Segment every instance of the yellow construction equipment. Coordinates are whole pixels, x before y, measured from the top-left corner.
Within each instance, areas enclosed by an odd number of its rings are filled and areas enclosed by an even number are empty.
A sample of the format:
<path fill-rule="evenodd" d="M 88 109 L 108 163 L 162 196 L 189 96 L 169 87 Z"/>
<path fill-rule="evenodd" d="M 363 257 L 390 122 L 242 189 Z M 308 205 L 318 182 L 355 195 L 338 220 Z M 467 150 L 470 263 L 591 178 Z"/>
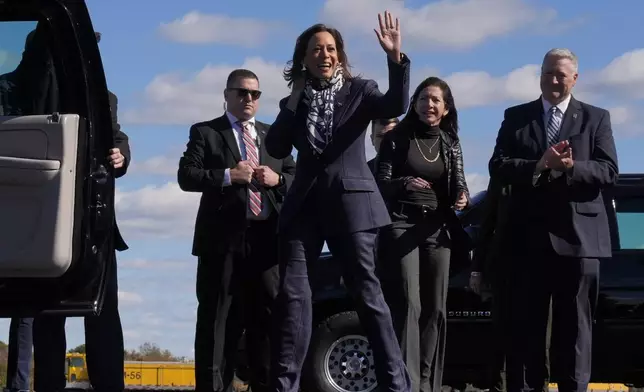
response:
<path fill-rule="evenodd" d="M 194 390 L 195 384 L 194 363 L 190 362 L 173 362 L 131 361 L 125 361 L 124 374 L 124 379 L 126 390 L 136 390 L 138 389 L 172 391 Z M 70 383 L 89 383 L 86 363 L 85 358 L 85 354 L 75 353 L 69 353 L 67 356 L 67 381 Z"/>

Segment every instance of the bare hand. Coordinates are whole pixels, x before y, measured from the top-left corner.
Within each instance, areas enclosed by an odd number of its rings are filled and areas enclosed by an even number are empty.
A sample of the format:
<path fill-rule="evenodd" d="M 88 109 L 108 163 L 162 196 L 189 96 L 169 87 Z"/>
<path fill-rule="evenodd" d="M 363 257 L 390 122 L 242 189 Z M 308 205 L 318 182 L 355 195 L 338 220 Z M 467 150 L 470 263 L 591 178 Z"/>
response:
<path fill-rule="evenodd" d="M 430 183 L 425 180 L 421 178 L 416 177 L 409 181 L 406 186 L 406 189 L 412 191 L 414 190 L 431 189 L 431 183 Z"/>
<path fill-rule="evenodd" d="M 120 149 L 116 148 L 115 148 L 109 150 L 109 154 L 108 159 L 109 163 L 116 169 L 123 167 L 125 161 L 125 157 L 121 154 Z"/>
<path fill-rule="evenodd" d="M 472 291 L 478 295 L 482 294 L 481 293 L 482 279 L 480 273 L 473 273 L 470 275 L 469 282 L 469 286 Z"/>
<path fill-rule="evenodd" d="M 463 209 L 467 206 L 468 200 L 466 195 L 465 192 L 461 192 L 459 198 L 455 204 L 455 208 L 458 210 L 462 210 Z"/>
<path fill-rule="evenodd" d="M 562 141 L 557 144 L 552 146 L 546 150 L 539 162 L 537 168 L 542 171 L 546 169 L 550 169 L 561 172 L 564 172 L 571 168 L 573 164 L 572 157 L 572 151 L 568 141 Z"/>
<path fill-rule="evenodd" d="M 560 161 L 564 169 L 563 171 L 567 172 L 571 170 L 574 165 L 574 163 L 572 147 L 569 147 L 567 151 L 559 157 L 562 159 Z"/>
<path fill-rule="evenodd" d="M 394 25 L 394 19 L 389 11 L 385 11 L 384 17 L 380 14 L 378 14 L 379 27 L 380 31 L 374 29 L 382 48 L 392 60 L 398 63 L 400 62 L 401 44 L 401 37 L 399 20 L 396 16 Z"/>
<path fill-rule="evenodd" d="M 279 175 L 273 171 L 273 170 L 266 166 L 259 166 L 254 169 L 254 176 L 258 183 L 263 186 L 269 188 L 273 187 L 279 184 Z"/>
<path fill-rule="evenodd" d="M 243 184 L 249 184 L 252 179 L 254 171 L 249 161 L 240 161 L 235 167 L 230 169 L 230 177 L 232 183 Z"/>

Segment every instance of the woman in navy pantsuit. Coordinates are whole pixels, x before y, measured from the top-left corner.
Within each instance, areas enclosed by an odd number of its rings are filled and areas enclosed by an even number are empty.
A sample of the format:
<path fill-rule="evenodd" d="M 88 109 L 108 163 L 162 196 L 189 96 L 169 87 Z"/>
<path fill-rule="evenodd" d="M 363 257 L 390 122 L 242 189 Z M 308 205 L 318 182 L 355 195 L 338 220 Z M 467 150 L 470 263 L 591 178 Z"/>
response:
<path fill-rule="evenodd" d="M 312 304 L 306 263 L 318 259 L 325 240 L 334 256 L 344 265 L 344 281 L 356 301 L 357 309 L 373 350 L 376 374 L 382 391 L 410 392 L 410 382 L 392 325 L 390 311 L 384 299 L 379 281 L 375 275 L 375 244 L 377 229 L 391 223 L 385 204 L 366 162 L 364 140 L 367 126 L 373 119 L 398 117 L 404 113 L 409 100 L 409 59 L 401 52 L 400 23 L 387 12 L 379 17 L 380 28 L 375 32 L 386 55 L 389 72 L 389 90 L 383 95 L 374 81 L 351 76 L 343 39 L 338 31 L 321 24 L 315 25 L 303 32 L 296 42 L 291 66 L 284 75 L 292 89 L 291 95 L 280 102 L 280 112 L 267 134 L 265 141 L 267 153 L 279 159 L 291 153 L 293 146 L 298 150 L 296 177 L 284 201 L 280 216 L 281 260 L 281 286 L 276 309 L 276 328 L 272 363 L 273 379 L 272 389 L 276 392 L 298 392 L 301 370 L 311 338 Z"/>

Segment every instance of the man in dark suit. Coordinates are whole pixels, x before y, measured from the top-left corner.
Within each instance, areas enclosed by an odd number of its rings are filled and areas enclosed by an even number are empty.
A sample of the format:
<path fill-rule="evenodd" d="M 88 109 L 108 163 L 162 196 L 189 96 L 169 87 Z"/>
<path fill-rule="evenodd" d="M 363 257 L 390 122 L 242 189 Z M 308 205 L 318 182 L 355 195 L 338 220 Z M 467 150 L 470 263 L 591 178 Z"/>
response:
<path fill-rule="evenodd" d="M 490 362 L 490 373 L 491 389 L 495 392 L 506 391 L 505 372 L 505 354 L 508 348 L 507 309 L 507 303 L 509 299 L 507 292 L 508 268 L 507 264 L 508 258 L 504 252 L 508 244 L 503 242 L 504 235 L 503 230 L 507 228 L 507 200 L 509 196 L 509 186 L 503 187 L 499 178 L 490 178 L 482 210 L 482 216 L 472 261 L 472 269 L 470 277 L 470 288 L 477 294 L 481 295 L 483 283 L 490 283 L 492 290 L 492 309 L 493 341 Z"/>
<path fill-rule="evenodd" d="M 224 115 L 213 120 L 194 124 L 190 129 L 189 143 L 179 163 L 178 182 L 183 191 L 202 193 L 195 229 L 192 254 L 198 257 L 196 292 L 198 303 L 195 344 L 196 392 L 226 391 L 230 390 L 235 370 L 235 357 L 242 330 L 246 328 L 246 346 L 250 370 L 250 385 L 254 392 L 265 391 L 268 377 L 270 309 L 278 291 L 279 273 L 277 262 L 277 220 L 283 198 L 292 181 L 295 165 L 293 158 L 289 155 L 283 159 L 276 159 L 267 154 L 263 140 L 270 125 L 254 120 L 261 96 L 258 77 L 250 70 L 236 69 L 228 76 L 224 93 L 226 108 Z"/>
<path fill-rule="evenodd" d="M 398 117 L 393 117 L 395 118 L 380 119 L 372 121 L 371 140 L 373 146 L 377 154 L 378 153 L 382 139 L 386 133 L 392 130 L 399 122 Z M 367 162 L 367 164 L 373 175 L 375 176 L 376 170 L 376 156 Z"/>
<path fill-rule="evenodd" d="M 490 178 L 482 210 L 481 223 L 475 247 L 470 278 L 470 288 L 481 296 L 483 283 L 490 283 L 492 291 L 492 314 L 493 336 L 492 350 L 490 357 L 490 377 L 491 389 L 495 392 L 506 391 L 506 354 L 510 347 L 509 335 L 510 327 L 508 323 L 510 293 L 508 289 L 511 277 L 509 264 L 507 235 L 504 231 L 508 229 L 508 201 L 510 196 L 511 186 L 503 186 L 500 178 Z M 549 388 L 549 347 L 551 324 L 551 311 L 548 320 L 546 342 L 546 370 L 544 374 L 543 391 L 547 392 Z"/>
<path fill-rule="evenodd" d="M 618 172 L 617 155 L 608 111 L 576 100 L 571 94 L 578 75 L 578 58 L 567 49 L 553 49 L 544 56 L 541 73 L 541 97 L 534 101 L 507 109 L 497 137 L 495 149 L 489 165 L 490 175 L 511 187 L 508 211 L 507 231 L 512 250 L 513 280 L 511 300 L 512 318 L 512 349 L 508 356 L 508 390 L 512 392 L 525 388 L 541 389 L 544 377 L 545 346 L 549 302 L 552 298 L 552 353 L 550 357 L 553 378 L 561 392 L 586 391 L 591 371 L 592 324 L 597 297 L 599 274 L 599 258 L 611 257 L 611 246 L 607 216 L 601 190 L 614 184 Z"/>
<path fill-rule="evenodd" d="M 88 376 L 94 390 L 100 392 L 124 391 L 124 343 L 122 326 L 118 309 L 118 282 L 116 253 L 113 253 L 106 283 L 104 302 L 100 316 L 89 316 L 84 318 Z M 34 367 L 34 389 L 40 392 L 61 391 L 65 388 L 66 357 L 65 317 L 54 315 L 35 317 L 33 327 Z M 112 127 L 114 135 L 115 147 L 108 151 L 108 161 L 112 167 L 114 178 L 124 177 L 131 162 L 131 156 L 128 136 L 122 131 L 118 119 L 118 99 L 112 92 L 108 91 Z M 113 238 L 115 251 L 123 251 L 128 249 L 115 220 Z M 100 32 L 95 36 L 100 43 Z"/>
<path fill-rule="evenodd" d="M 124 347 L 122 326 L 118 309 L 118 284 L 116 254 L 114 253 L 110 266 L 103 306 L 100 315 L 84 317 L 88 375 L 93 389 L 100 392 L 124 391 L 123 371 L 124 367 Z M 35 317 L 33 326 L 34 364 L 34 389 L 41 392 L 62 391 L 66 386 L 65 373 L 66 349 L 65 326 L 66 317 L 54 315 Z M 108 152 L 108 159 L 114 170 L 114 177 L 119 178 L 125 175 L 131 160 L 128 136 L 120 130 L 117 115 L 118 98 L 112 93 L 108 91 L 112 118 L 112 126 L 114 131 L 115 147 Z M 115 220 L 114 225 L 114 245 L 116 251 L 123 251 L 128 249 Z"/>

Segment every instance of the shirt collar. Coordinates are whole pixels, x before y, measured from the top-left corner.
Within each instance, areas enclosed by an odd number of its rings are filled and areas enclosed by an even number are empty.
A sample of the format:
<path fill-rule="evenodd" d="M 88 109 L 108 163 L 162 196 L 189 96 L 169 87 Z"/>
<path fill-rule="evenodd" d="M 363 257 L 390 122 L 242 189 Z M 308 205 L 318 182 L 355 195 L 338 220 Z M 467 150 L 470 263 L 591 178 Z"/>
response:
<path fill-rule="evenodd" d="M 234 127 L 238 125 L 237 122 L 240 120 L 237 118 L 229 112 L 227 111 L 225 112 L 227 117 L 230 122 Z M 255 118 L 253 117 L 247 121 L 253 128 L 255 125 Z"/>
<path fill-rule="evenodd" d="M 562 114 L 565 114 L 570 102 L 572 96 L 570 93 L 563 101 L 556 105 Z M 553 105 L 552 105 L 546 100 L 541 95 L 541 99 L 543 106 L 545 115 L 546 114 L 547 114 Z"/>

